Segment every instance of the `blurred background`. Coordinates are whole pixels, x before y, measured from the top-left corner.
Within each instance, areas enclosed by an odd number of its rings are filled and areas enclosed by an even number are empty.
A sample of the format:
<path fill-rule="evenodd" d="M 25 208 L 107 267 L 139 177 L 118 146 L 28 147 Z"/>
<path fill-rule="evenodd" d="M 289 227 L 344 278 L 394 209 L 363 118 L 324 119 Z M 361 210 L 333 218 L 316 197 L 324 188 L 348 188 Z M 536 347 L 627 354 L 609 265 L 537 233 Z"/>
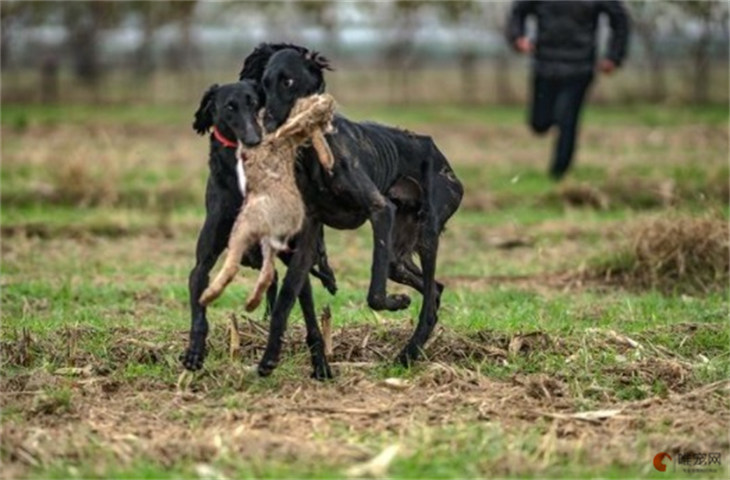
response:
<path fill-rule="evenodd" d="M 460 1 L 400 1 L 359 2 L 327 1 L 229 2 L 180 1 L 170 2 L 2 2 L 2 103 L 190 104 L 209 83 L 234 80 L 245 56 L 261 41 L 288 41 L 310 46 L 330 57 L 337 71 L 328 75 L 329 88 L 343 104 L 516 104 L 525 101 L 529 59 L 512 53 L 502 35 L 510 2 Z M 615 81 L 595 85 L 592 102 L 622 104 L 636 101 L 683 104 L 728 103 L 728 3 L 720 1 L 653 1 L 628 3 L 633 23 L 629 60 Z"/>

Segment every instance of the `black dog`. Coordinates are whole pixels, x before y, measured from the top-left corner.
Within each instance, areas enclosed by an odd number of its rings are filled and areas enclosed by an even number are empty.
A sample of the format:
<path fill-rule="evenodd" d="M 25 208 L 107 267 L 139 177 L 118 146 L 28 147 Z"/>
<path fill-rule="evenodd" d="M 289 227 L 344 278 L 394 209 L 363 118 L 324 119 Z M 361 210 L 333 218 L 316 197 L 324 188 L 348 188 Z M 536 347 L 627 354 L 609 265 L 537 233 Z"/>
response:
<path fill-rule="evenodd" d="M 244 81 L 221 86 L 214 85 L 205 92 L 195 116 L 193 127 L 201 136 L 214 127 L 210 142 L 209 165 L 210 170 L 206 191 L 206 219 L 198 237 L 196 253 L 196 264 L 189 276 L 189 294 L 192 322 L 188 349 L 180 356 L 184 366 L 190 370 L 201 369 L 206 353 L 206 340 L 208 329 L 206 309 L 199 304 L 200 296 L 208 284 L 210 271 L 221 253 L 227 245 L 230 232 L 243 200 L 237 179 L 235 150 L 238 139 L 249 147 L 261 142 L 261 128 L 257 120 L 257 114 L 262 105 L 260 101 L 260 91 L 254 81 Z M 307 340 L 313 355 L 312 359 L 317 379 L 331 376 L 324 361 L 315 355 L 323 355 L 322 348 L 315 343 L 322 338 L 311 331 L 317 324 L 309 279 L 306 273 L 298 297 L 308 331 Z M 336 290 L 335 279 L 327 261 L 321 228 L 315 235 L 314 247 L 318 268 L 311 271 L 333 295 Z M 247 252 L 241 264 L 260 269 L 262 261 L 260 248 Z M 267 308 L 270 313 L 276 300 L 277 284 L 275 280 L 267 292 Z M 281 256 L 285 263 L 290 261 L 291 253 Z"/>
<path fill-rule="evenodd" d="M 386 295 L 386 278 L 414 287 L 424 296 L 416 332 L 398 356 L 399 362 L 407 366 L 416 359 L 437 322 L 437 311 L 443 286 L 434 279 L 439 238 L 447 220 L 457 211 L 463 195 L 463 188 L 446 159 L 429 137 L 372 123 L 356 123 L 338 115 L 334 121 L 335 132 L 327 137 L 336 159 L 333 175 L 329 177 L 319 166 L 313 148 L 301 149 L 298 182 L 309 213 L 308 220 L 300 236 L 301 247 L 293 256 L 272 313 L 268 344 L 259 366 L 260 375 L 268 375 L 277 365 L 287 318 L 296 296 L 314 259 L 316 235 L 322 223 L 338 229 L 355 229 L 370 219 L 374 232 L 374 251 L 368 302 L 371 308 L 394 310 L 408 307 L 410 300 L 406 295 Z M 265 95 L 265 127 L 271 131 L 284 123 L 296 99 L 325 91 L 324 70 L 330 68 L 327 59 L 303 47 L 284 44 L 262 44 L 246 60 L 239 78 L 261 81 Z M 413 261 L 414 252 L 419 254 L 422 272 Z"/>

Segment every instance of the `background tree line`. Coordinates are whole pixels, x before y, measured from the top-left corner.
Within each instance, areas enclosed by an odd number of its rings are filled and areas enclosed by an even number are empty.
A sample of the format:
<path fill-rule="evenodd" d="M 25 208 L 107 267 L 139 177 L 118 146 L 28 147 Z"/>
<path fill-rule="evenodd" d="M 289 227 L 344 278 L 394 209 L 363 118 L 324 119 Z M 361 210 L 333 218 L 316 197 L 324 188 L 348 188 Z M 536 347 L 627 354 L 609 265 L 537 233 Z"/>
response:
<path fill-rule="evenodd" d="M 121 2 L 39 2 L 5 1 L 0 4 L 3 86 L 3 101 L 108 101 L 142 98 L 146 84 L 182 81 L 186 85 L 202 83 L 217 75 L 233 76 L 244 55 L 260 41 L 283 40 L 308 44 L 325 52 L 343 73 L 335 83 L 337 89 L 356 99 L 356 93 L 378 89 L 377 98 L 390 102 L 449 101 L 510 103 L 520 100 L 527 61 L 512 53 L 502 38 L 509 2 L 392 0 L 384 2 L 337 2 L 333 0 L 284 1 L 280 2 L 215 3 L 191 1 Z M 634 26 L 627 77 L 611 100 L 686 101 L 701 103 L 727 100 L 728 30 L 728 3 L 723 1 L 649 1 L 628 3 Z M 182 87 L 178 98 L 169 91 L 160 101 L 188 101 Z M 111 96 L 109 86 L 133 89 L 125 96 Z"/>

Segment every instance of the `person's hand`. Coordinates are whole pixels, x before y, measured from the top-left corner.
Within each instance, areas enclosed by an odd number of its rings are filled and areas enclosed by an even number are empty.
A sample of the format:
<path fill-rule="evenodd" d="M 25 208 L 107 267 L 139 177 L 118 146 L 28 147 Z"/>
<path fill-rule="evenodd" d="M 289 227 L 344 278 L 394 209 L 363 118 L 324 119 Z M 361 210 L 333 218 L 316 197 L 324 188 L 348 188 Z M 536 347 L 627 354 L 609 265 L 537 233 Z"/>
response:
<path fill-rule="evenodd" d="M 515 46 L 517 50 L 521 53 L 530 53 L 534 50 L 534 46 L 530 39 L 525 36 L 520 36 L 515 41 Z"/>
<path fill-rule="evenodd" d="M 599 63 L 599 70 L 603 73 L 609 75 L 613 73 L 616 68 L 616 64 L 611 60 L 607 59 L 602 59 Z"/>

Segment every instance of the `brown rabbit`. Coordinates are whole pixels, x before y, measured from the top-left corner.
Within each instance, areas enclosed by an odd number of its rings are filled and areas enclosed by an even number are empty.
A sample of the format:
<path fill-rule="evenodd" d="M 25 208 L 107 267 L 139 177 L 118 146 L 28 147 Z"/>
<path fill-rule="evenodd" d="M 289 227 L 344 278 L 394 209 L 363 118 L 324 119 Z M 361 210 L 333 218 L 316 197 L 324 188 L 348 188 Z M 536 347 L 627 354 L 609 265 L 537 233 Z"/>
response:
<path fill-rule="evenodd" d="M 335 107 L 334 99 L 329 94 L 319 94 L 299 99 L 286 122 L 273 133 L 265 135 L 260 144 L 252 148 L 247 148 L 239 141 L 237 152 L 239 181 L 245 199 L 229 238 L 227 255 L 221 270 L 199 299 L 201 305 L 206 306 L 219 296 L 236 275 L 243 254 L 257 242 L 262 246 L 263 264 L 255 286 L 246 303 L 246 311 L 252 311 L 260 304 L 263 294 L 274 279 L 274 262 L 276 253 L 287 248 L 287 241 L 301 230 L 305 215 L 305 208 L 295 180 L 295 165 L 297 149 L 311 138 L 312 144 L 317 151 L 321 163 L 326 170 L 331 172 L 335 160 L 323 133 L 330 129 Z"/>

